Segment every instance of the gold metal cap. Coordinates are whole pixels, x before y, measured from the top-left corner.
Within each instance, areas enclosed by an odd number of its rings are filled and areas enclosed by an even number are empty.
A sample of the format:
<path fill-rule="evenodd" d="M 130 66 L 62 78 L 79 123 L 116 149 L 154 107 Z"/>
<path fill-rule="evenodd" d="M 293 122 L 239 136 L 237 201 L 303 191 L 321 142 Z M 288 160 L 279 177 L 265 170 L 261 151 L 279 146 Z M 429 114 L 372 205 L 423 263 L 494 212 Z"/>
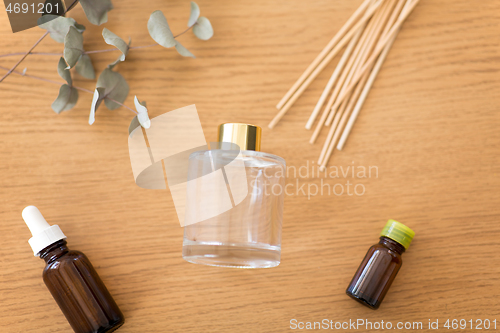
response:
<path fill-rule="evenodd" d="M 219 124 L 218 139 L 219 142 L 228 142 L 236 144 L 240 147 L 241 150 L 249 150 L 260 151 L 261 139 L 261 128 L 257 126 L 249 124 L 237 123 L 225 123 L 220 125 Z"/>

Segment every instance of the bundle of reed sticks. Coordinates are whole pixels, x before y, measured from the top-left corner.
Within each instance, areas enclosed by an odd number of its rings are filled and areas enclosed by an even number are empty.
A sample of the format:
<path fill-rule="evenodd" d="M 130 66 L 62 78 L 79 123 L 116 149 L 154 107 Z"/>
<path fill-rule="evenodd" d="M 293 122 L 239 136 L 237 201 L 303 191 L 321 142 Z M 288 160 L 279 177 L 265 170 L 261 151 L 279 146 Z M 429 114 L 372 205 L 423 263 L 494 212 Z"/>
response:
<path fill-rule="evenodd" d="M 376 77 L 403 23 L 417 5 L 420 0 L 365 0 L 294 84 L 277 105 L 278 113 L 270 123 L 269 128 L 274 127 L 311 83 L 339 52 L 344 52 L 339 61 L 305 126 L 308 131 L 312 128 L 322 108 L 323 109 L 310 140 L 311 145 L 315 142 L 324 126 L 331 126 L 319 157 L 318 164 L 323 172 L 336 146 L 339 151 L 343 148 L 349 134 Z"/>

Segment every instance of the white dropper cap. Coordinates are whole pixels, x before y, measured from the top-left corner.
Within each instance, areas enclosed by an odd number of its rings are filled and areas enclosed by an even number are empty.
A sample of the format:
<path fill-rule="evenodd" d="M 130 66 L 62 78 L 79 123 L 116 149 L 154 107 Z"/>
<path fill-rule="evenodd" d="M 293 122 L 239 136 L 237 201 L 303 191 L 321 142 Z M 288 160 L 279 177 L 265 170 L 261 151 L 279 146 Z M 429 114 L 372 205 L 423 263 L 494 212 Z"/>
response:
<path fill-rule="evenodd" d="M 36 206 L 27 206 L 22 212 L 22 216 L 24 220 L 31 232 L 33 237 L 31 237 L 28 241 L 34 252 L 34 256 L 38 256 L 40 251 L 52 244 L 58 241 L 66 238 L 66 237 L 61 230 L 58 225 L 50 226 Z"/>

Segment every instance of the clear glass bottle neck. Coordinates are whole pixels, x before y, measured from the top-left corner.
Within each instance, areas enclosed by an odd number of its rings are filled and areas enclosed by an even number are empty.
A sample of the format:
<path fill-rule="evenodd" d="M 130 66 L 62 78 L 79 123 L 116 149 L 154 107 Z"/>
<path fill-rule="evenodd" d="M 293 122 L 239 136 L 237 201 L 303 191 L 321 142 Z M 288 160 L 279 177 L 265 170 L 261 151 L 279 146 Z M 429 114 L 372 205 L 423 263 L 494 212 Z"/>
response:
<path fill-rule="evenodd" d="M 47 264 L 61 257 L 66 254 L 69 250 L 68 249 L 66 240 L 59 240 L 40 251 L 39 255 Z"/>
<path fill-rule="evenodd" d="M 400 255 L 404 253 L 406 251 L 405 250 L 404 246 L 397 242 L 387 237 L 381 235 L 379 243 L 387 248 L 400 254 Z"/>

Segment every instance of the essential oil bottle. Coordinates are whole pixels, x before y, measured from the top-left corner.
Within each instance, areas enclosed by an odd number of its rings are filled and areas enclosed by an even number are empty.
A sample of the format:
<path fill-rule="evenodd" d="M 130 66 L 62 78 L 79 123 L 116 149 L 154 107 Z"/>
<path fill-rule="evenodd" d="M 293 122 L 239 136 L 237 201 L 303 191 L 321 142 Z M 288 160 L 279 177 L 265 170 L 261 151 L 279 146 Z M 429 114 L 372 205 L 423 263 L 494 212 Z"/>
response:
<path fill-rule="evenodd" d="M 371 246 L 359 267 L 346 291 L 347 295 L 372 309 L 378 309 L 402 265 L 402 255 L 408 248 L 415 234 L 410 228 L 394 220 L 389 220 L 380 235 L 380 240 L 378 244 Z"/>
<path fill-rule="evenodd" d="M 36 207 L 28 206 L 22 211 L 22 216 L 33 236 L 29 241 L 35 255 L 43 259 L 47 263 L 43 272 L 43 280 L 71 326 L 76 333 L 99 333 L 112 332 L 124 324 L 124 317 L 117 305 L 108 291 L 87 257 L 82 252 L 69 250 L 66 244 L 66 237 L 57 225 L 50 226 Z"/>
<path fill-rule="evenodd" d="M 219 126 L 218 137 L 219 148 L 192 153 L 189 158 L 188 176 L 190 180 L 199 179 L 192 187 L 188 187 L 188 203 L 186 211 L 186 218 L 195 216 L 198 222 L 184 226 L 183 258 L 188 262 L 222 267 L 245 268 L 267 268 L 279 265 L 281 250 L 281 238 L 285 185 L 286 167 L 285 160 L 280 157 L 260 151 L 261 143 L 261 128 L 253 125 L 236 123 L 226 123 Z M 215 182 L 202 182 L 204 178 L 217 176 L 216 170 L 223 170 L 219 177 L 226 180 L 227 190 L 223 179 L 220 186 Z M 200 202 L 214 196 L 227 197 L 227 205 L 223 207 L 223 201 L 214 199 L 201 206 Z M 238 150 L 236 156 L 234 148 L 227 149 L 227 147 L 235 144 Z M 223 212 L 214 214 L 216 208 Z M 217 192 L 217 187 L 222 189 Z"/>

